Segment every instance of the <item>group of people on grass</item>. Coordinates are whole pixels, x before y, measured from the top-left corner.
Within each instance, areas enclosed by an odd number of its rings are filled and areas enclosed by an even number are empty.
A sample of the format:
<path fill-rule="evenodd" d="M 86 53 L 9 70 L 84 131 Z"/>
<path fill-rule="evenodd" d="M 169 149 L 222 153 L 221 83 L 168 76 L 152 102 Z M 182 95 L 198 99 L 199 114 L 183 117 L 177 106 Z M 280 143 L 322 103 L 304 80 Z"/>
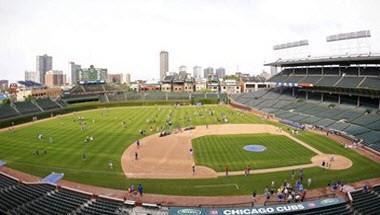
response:
<path fill-rule="evenodd" d="M 303 169 L 297 170 L 292 170 L 291 175 L 292 181 L 294 181 L 294 184 L 285 179 L 281 184 L 277 185 L 275 181 L 272 181 L 270 185 L 266 186 L 264 190 L 264 199 L 265 197 L 264 205 L 271 201 L 274 201 L 278 203 L 291 203 L 300 202 L 304 201 L 306 195 L 305 184 L 309 188 L 311 185 L 312 181 L 311 177 L 304 181 L 304 177 Z M 253 206 L 256 201 L 256 190 L 252 194 L 253 202 Z"/>

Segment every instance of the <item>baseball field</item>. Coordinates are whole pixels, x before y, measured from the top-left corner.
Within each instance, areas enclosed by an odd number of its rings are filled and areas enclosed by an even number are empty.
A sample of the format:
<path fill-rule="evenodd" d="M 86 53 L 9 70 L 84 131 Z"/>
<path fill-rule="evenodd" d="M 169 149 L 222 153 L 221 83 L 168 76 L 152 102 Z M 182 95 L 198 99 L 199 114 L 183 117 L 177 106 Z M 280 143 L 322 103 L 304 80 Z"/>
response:
<path fill-rule="evenodd" d="M 253 174 L 248 176 L 240 175 L 226 177 L 222 176 L 204 179 L 149 179 L 127 178 L 123 171 L 121 158 L 125 150 L 135 145 L 135 141 L 142 138 L 140 132 L 144 129 L 146 137 L 164 130 L 169 130 L 173 132 L 179 128 L 201 125 L 228 124 L 268 124 L 277 126 L 287 132 L 287 127 L 266 120 L 251 114 L 235 110 L 225 106 L 210 105 L 198 107 L 194 106 L 179 107 L 169 106 L 152 106 L 109 108 L 74 113 L 39 122 L 33 123 L 10 130 L 6 129 L 0 132 L 0 160 L 5 160 L 9 167 L 38 176 L 45 176 L 52 172 L 64 172 L 67 180 L 104 187 L 125 189 L 131 184 L 143 183 L 145 192 L 152 193 L 183 195 L 235 195 L 248 194 L 255 190 L 259 193 L 263 193 L 263 188 L 272 181 L 281 182 L 285 180 L 291 181 L 291 172 L 287 170 L 267 173 Z M 286 137 L 279 135 L 261 133 L 259 134 L 240 134 L 203 136 L 193 140 L 194 154 L 196 165 L 204 165 L 218 172 L 223 171 L 224 165 L 229 165 L 232 170 L 241 170 L 248 164 L 257 169 L 290 166 L 309 163 L 314 152 Z M 305 178 L 313 178 L 312 188 L 321 187 L 332 181 L 341 180 L 352 182 L 369 178 L 380 177 L 380 165 L 360 155 L 354 151 L 347 149 L 324 136 L 308 132 L 302 132 L 295 138 L 324 153 L 341 155 L 352 161 L 352 167 L 342 170 L 328 170 L 317 167 L 313 167 L 304 169 Z M 261 154 L 249 153 L 241 150 L 244 144 L 258 144 L 266 146 L 267 150 Z"/>
<path fill-rule="evenodd" d="M 197 164 L 207 166 L 218 171 L 224 171 L 226 166 L 233 171 L 242 170 L 244 167 L 249 166 L 253 169 L 260 169 L 280 167 L 311 163 L 310 158 L 316 154 L 283 135 L 261 134 L 243 134 L 241 135 L 229 135 L 207 136 L 201 137 L 193 140 L 193 145 L 195 153 L 195 160 Z M 252 152 L 244 150 L 243 147 L 251 144 L 263 145 L 266 149 L 262 152 Z"/>

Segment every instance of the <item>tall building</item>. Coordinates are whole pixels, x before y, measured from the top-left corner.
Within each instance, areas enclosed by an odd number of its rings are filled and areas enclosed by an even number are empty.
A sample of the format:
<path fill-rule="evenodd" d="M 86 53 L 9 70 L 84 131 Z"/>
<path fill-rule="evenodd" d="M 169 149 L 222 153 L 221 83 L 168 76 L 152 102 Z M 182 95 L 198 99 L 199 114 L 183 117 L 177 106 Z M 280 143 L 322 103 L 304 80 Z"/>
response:
<path fill-rule="evenodd" d="M 38 79 L 37 77 L 37 73 L 34 71 L 25 71 L 24 76 L 24 80 L 27 81 L 27 80 L 35 82 L 39 82 L 40 81 L 36 79 Z"/>
<path fill-rule="evenodd" d="M 36 59 L 36 70 L 39 82 L 42 84 L 45 84 L 45 76 L 46 72 L 52 70 L 53 59 L 52 57 L 45 54 L 46 55 L 41 56 L 37 56 Z"/>
<path fill-rule="evenodd" d="M 223 78 L 226 74 L 225 68 L 221 67 L 220 67 L 216 69 L 216 74 L 218 78 Z"/>
<path fill-rule="evenodd" d="M 167 74 L 169 70 L 169 55 L 167 51 L 161 51 L 160 54 L 160 81 L 162 81 Z"/>
<path fill-rule="evenodd" d="M 66 75 L 64 75 L 62 71 L 54 70 L 49 70 L 51 71 L 47 71 L 45 75 L 45 85 L 49 87 L 53 87 L 62 86 L 66 83 Z"/>
<path fill-rule="evenodd" d="M 194 66 L 193 69 L 193 76 L 196 80 L 200 80 L 202 77 L 202 68 L 199 66 Z"/>
<path fill-rule="evenodd" d="M 92 81 L 103 80 L 103 81 L 107 80 L 108 76 L 107 75 L 107 69 L 103 68 L 96 68 L 92 65 L 91 64 L 89 68 L 80 69 L 80 81 Z"/>
<path fill-rule="evenodd" d="M 124 83 L 125 83 L 129 86 L 131 83 L 131 77 L 130 73 L 128 73 L 125 75 L 125 79 Z"/>
<path fill-rule="evenodd" d="M 0 80 L 0 91 L 4 91 L 8 90 L 9 82 L 8 80 Z"/>
<path fill-rule="evenodd" d="M 121 84 L 123 81 L 123 74 L 121 73 L 119 74 L 108 74 L 108 82 L 110 83 Z"/>
<path fill-rule="evenodd" d="M 179 67 L 179 75 L 182 77 L 186 77 L 187 75 L 187 67 L 184 65 L 183 65 Z"/>
<path fill-rule="evenodd" d="M 71 83 L 72 85 L 76 85 L 80 79 L 80 75 L 81 65 L 77 64 L 76 64 L 73 62 L 69 62 L 69 73 L 71 76 Z"/>
<path fill-rule="evenodd" d="M 210 78 L 208 77 L 214 75 L 214 69 L 212 67 L 208 67 L 204 69 L 204 78 Z"/>

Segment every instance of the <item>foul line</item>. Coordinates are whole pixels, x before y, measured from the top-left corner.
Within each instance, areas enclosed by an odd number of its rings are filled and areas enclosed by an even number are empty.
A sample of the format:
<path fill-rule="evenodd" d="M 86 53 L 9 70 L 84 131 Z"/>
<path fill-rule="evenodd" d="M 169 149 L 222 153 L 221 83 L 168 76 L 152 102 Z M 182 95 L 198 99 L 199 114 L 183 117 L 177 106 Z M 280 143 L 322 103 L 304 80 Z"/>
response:
<path fill-rule="evenodd" d="M 194 188 L 201 188 L 216 187 L 223 187 L 234 186 L 238 191 L 239 189 L 239 188 L 238 184 L 220 184 L 218 185 L 195 185 Z"/>

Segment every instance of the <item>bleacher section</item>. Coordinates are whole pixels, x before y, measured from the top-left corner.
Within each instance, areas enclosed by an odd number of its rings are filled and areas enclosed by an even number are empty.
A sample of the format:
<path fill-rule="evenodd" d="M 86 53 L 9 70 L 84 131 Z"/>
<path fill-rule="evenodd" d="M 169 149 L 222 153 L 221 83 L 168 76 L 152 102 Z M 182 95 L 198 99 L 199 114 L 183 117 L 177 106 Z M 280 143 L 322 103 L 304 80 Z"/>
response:
<path fill-rule="evenodd" d="M 25 184 L 17 181 L 2 174 L 0 174 L 0 214 L 21 215 L 36 215 L 69 214 L 109 215 L 126 214 L 146 214 L 167 215 L 168 211 L 167 208 L 160 208 L 162 207 L 152 208 L 136 207 L 121 200 L 111 199 L 104 197 L 96 197 L 91 194 L 83 193 L 65 188 L 58 188 L 54 185 L 48 184 Z"/>
<path fill-rule="evenodd" d="M 14 117 L 19 115 L 11 106 L 7 104 L 2 104 L 4 105 L 0 105 L 0 119 L 5 119 Z"/>
<path fill-rule="evenodd" d="M 380 114 L 377 110 L 368 108 L 357 107 L 350 105 L 343 105 L 322 102 L 318 100 L 307 100 L 303 98 L 298 98 L 290 96 L 288 91 L 283 91 L 280 87 L 267 90 L 262 90 L 251 93 L 246 93 L 239 95 L 234 95 L 230 98 L 239 103 L 267 113 L 273 114 L 278 118 L 284 120 L 289 120 L 293 122 L 318 126 L 327 129 L 340 132 L 364 141 L 362 143 L 368 147 L 380 152 Z"/>
<path fill-rule="evenodd" d="M 53 101 L 49 99 L 38 99 L 40 100 L 36 100 L 36 102 L 39 106 L 45 110 L 48 110 L 57 109 L 61 107 L 56 103 Z"/>
<path fill-rule="evenodd" d="M 40 110 L 36 105 L 29 101 L 25 101 L 23 102 L 19 102 L 15 103 L 15 105 L 18 111 L 22 114 L 27 114 L 40 112 Z"/>
<path fill-rule="evenodd" d="M 353 199 L 352 206 L 358 214 L 373 215 L 379 214 L 380 210 L 380 186 L 375 186 L 372 191 L 364 192 L 366 191 L 361 190 L 353 192 L 350 193 Z"/>
<path fill-rule="evenodd" d="M 141 214 L 164 215 L 170 214 L 168 208 L 163 207 L 153 204 L 142 203 L 142 206 L 137 206 L 133 201 L 125 202 L 121 200 L 108 198 L 78 191 L 71 190 L 62 187 L 58 188 L 54 185 L 48 184 L 25 184 L 12 179 L 4 175 L 0 174 L 0 214 L 21 215 L 37 215 L 66 214 L 89 215 L 105 215 L 128 214 L 143 215 Z M 316 206 L 311 202 L 302 203 L 308 205 L 308 209 L 289 212 L 291 211 L 280 213 L 288 215 L 293 214 L 314 215 L 318 214 L 333 215 L 348 215 L 357 212 L 364 214 L 374 214 L 380 209 L 380 205 L 375 203 L 379 200 L 380 187 L 373 187 L 373 191 L 366 193 L 360 191 L 352 192 L 353 202 L 351 207 L 344 199 L 334 200 L 339 202 Z M 331 199 L 321 199 L 320 202 L 331 202 Z"/>
<path fill-rule="evenodd" d="M 316 85 L 317 86 L 324 86 L 328 87 L 333 86 L 342 78 L 339 76 L 325 76 L 321 79 L 320 79 Z"/>
<path fill-rule="evenodd" d="M 15 185 L 17 185 L 18 182 L 11 178 L 4 176 L 0 174 L 0 191 L 4 189 L 6 189 Z"/>
<path fill-rule="evenodd" d="M 66 106 L 65 102 L 61 100 L 57 100 L 56 102 L 53 101 L 48 98 L 44 99 L 38 99 L 32 102 L 31 101 L 17 102 L 10 105 L 6 104 L 0 105 L 0 119 L 10 119 L 18 117 L 25 115 L 30 115 L 37 114 L 42 112 L 40 108 L 38 107 L 41 107 L 43 111 L 47 111 L 56 110 L 62 108 Z"/>
<path fill-rule="evenodd" d="M 116 214 L 120 214 L 124 206 L 123 202 L 115 200 L 99 198 L 89 204 L 88 207 L 81 209 L 79 213 L 76 214 L 80 215 L 101 215 Z"/>
<path fill-rule="evenodd" d="M 380 78 L 370 77 L 366 77 L 364 81 L 360 84 L 360 88 L 371 89 L 373 89 L 380 90 Z"/>
<path fill-rule="evenodd" d="M 225 94 L 211 93 L 177 93 L 155 92 L 140 92 L 142 93 L 134 92 L 117 92 L 113 93 L 107 93 L 106 96 L 108 97 L 108 101 L 111 102 L 117 102 L 130 101 L 139 100 L 144 101 L 148 100 L 155 101 L 178 100 L 202 99 L 215 99 L 215 100 L 219 98 L 221 99 L 225 98 Z M 100 101 L 104 102 L 108 102 L 104 95 L 101 95 L 100 97 Z"/>
<path fill-rule="evenodd" d="M 336 86 L 336 87 L 349 88 L 354 88 L 358 87 L 359 83 L 361 83 L 361 81 L 365 78 L 363 77 L 343 77 Z"/>

